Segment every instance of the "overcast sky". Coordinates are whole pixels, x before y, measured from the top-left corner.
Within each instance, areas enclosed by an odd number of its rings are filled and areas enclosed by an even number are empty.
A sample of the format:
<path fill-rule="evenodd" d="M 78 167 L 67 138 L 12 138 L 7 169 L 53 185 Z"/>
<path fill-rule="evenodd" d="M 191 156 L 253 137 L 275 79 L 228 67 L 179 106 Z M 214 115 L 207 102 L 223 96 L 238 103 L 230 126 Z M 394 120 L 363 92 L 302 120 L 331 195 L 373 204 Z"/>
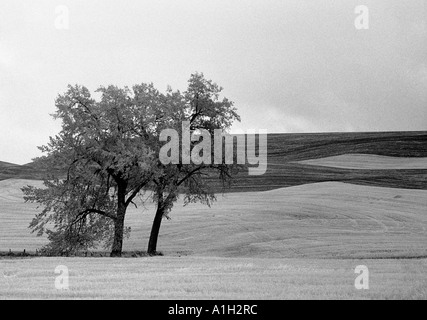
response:
<path fill-rule="evenodd" d="M 224 95 L 234 101 L 243 121 L 233 127 L 234 131 L 250 129 L 266 129 L 270 132 L 385 131 L 427 130 L 427 5 L 425 0 L 398 1 L 394 0 L 293 0 L 159 1 L 105 1 L 0 0 L 0 160 L 21 164 L 27 163 L 40 154 L 35 146 L 45 144 L 59 129 L 60 125 L 48 116 L 55 111 L 54 98 L 66 90 L 67 84 L 82 84 L 93 90 L 102 85 L 114 84 L 122 86 L 151 81 L 162 91 L 170 84 L 174 89 L 185 90 L 190 73 L 198 71 L 224 87 Z M 369 10 L 369 30 L 355 29 L 356 5 L 366 5 Z M 56 29 L 55 24 L 58 14 L 54 11 L 60 4 L 69 8 L 69 30 Z"/>

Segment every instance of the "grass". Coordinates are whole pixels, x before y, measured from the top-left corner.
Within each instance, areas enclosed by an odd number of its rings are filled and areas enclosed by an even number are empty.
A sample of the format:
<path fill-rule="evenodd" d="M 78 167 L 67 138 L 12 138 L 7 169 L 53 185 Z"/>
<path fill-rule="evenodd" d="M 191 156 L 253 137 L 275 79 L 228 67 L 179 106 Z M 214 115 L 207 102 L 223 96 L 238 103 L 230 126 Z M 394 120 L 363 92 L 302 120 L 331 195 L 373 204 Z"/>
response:
<path fill-rule="evenodd" d="M 233 299 L 427 299 L 427 260 L 341 260 L 234 258 L 194 257 L 164 257 L 125 259 L 87 258 L 45 258 L 0 260 L 0 299 Z M 369 290 L 356 290 L 354 284 L 356 277 L 354 270 L 357 265 L 366 265 L 369 270 Z M 57 275 L 53 272 L 58 265 L 66 265 L 69 270 L 69 290 L 56 290 L 54 285 Z"/>

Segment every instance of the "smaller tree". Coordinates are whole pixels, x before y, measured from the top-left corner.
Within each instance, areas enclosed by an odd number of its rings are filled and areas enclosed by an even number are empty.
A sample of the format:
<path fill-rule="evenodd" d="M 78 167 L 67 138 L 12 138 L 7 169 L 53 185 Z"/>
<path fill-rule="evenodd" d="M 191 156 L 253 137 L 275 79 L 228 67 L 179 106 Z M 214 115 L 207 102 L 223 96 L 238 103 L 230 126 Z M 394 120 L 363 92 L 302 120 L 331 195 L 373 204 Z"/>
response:
<path fill-rule="evenodd" d="M 153 197 L 157 207 L 151 230 L 148 246 L 148 254 L 156 255 L 158 240 L 162 219 L 167 216 L 181 194 L 184 198 L 184 205 L 199 202 L 210 206 L 216 199 L 217 184 L 212 184 L 216 180 L 221 182 L 223 187 L 228 186 L 233 176 L 241 166 L 236 164 L 225 164 L 225 155 L 219 163 L 214 161 L 214 148 L 207 148 L 211 151 L 201 150 L 198 142 L 211 146 L 214 144 L 215 130 L 227 132 L 234 121 L 241 121 L 232 102 L 226 98 L 220 99 L 222 88 L 210 80 L 205 79 L 203 74 L 192 74 L 188 82 L 188 89 L 182 94 L 178 91 L 169 90 L 164 98 L 166 103 L 160 104 L 156 110 L 156 120 L 150 123 L 153 137 L 150 147 L 156 155 L 160 155 L 160 150 L 164 145 L 162 134 L 167 130 L 179 133 L 181 145 L 185 144 L 184 140 L 187 133 L 193 136 L 192 141 L 188 141 L 189 149 L 180 148 L 178 156 L 181 160 L 185 153 L 194 155 L 189 163 L 163 163 L 159 157 L 151 169 L 153 173 L 152 182 L 154 192 Z M 200 158 L 202 152 L 211 152 L 210 161 L 192 161 L 196 158 Z M 197 135 L 201 130 L 207 132 L 210 136 Z M 174 153 L 171 147 L 170 154 Z M 183 125 L 188 123 L 188 128 Z"/>

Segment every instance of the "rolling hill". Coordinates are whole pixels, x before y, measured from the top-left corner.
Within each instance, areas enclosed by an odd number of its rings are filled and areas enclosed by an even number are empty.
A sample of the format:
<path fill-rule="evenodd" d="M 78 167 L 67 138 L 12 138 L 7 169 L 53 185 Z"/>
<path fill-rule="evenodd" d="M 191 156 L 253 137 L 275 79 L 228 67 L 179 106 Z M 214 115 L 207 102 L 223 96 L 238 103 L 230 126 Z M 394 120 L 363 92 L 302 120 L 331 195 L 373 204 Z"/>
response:
<path fill-rule="evenodd" d="M 172 216 L 178 223 L 164 223 L 160 240 L 162 249 L 171 252 L 183 251 L 203 255 L 238 256 L 317 257 L 418 257 L 427 256 L 425 247 L 427 222 L 425 212 L 427 201 L 427 132 L 403 132 L 396 133 L 281 134 L 268 136 L 268 170 L 263 176 L 252 176 L 242 173 L 237 176 L 230 193 L 219 196 L 219 200 L 212 209 L 197 205 L 192 205 L 184 208 L 180 202 L 175 205 Z M 0 212 L 2 223 L 0 227 L 0 250 L 35 250 L 47 241 L 30 234 L 27 227 L 37 210 L 35 205 L 23 203 L 20 188 L 27 184 L 41 185 L 39 178 L 43 173 L 35 169 L 31 164 L 22 166 L 0 162 L 0 176 L 9 178 L 0 182 Z M 133 228 L 132 236 L 125 244 L 126 250 L 144 250 L 154 207 L 149 203 L 136 208 L 130 208 L 126 223 Z"/>
<path fill-rule="evenodd" d="M 427 189 L 427 165 L 423 166 L 423 162 L 427 156 L 427 132 L 380 132 L 376 133 L 329 133 L 307 134 L 268 134 L 268 166 L 266 174 L 259 176 L 248 176 L 246 172 L 239 173 L 234 181 L 231 190 L 224 190 L 233 192 L 252 191 L 262 191 L 311 183 L 334 181 L 366 185 L 416 189 Z M 384 156 L 400 158 L 400 162 L 405 161 L 405 158 L 412 158 L 420 164 L 412 167 L 408 166 L 400 167 L 395 165 L 381 166 L 381 160 L 378 166 L 367 168 L 349 168 L 341 165 L 325 166 L 321 159 L 347 154 L 366 154 L 376 156 Z M 6 163 L 0 163 L 0 180 L 11 179 L 30 179 L 37 180 L 43 177 L 43 172 L 37 169 L 31 163 L 23 166 Z M 221 186 L 217 185 L 217 191 L 222 190 Z M 214 179 L 211 184 L 216 185 Z"/>
<path fill-rule="evenodd" d="M 210 208 L 200 204 L 183 205 L 182 199 L 176 203 L 170 215 L 171 219 L 163 222 L 159 240 L 159 249 L 167 255 L 183 254 L 187 255 L 227 257 L 292 258 L 408 258 L 427 257 L 427 217 L 426 213 L 427 199 L 427 190 L 416 190 L 355 185 L 337 182 L 322 182 L 260 192 L 238 192 L 218 195 L 218 201 Z M 28 225 L 36 213 L 40 211 L 35 205 L 23 203 L 20 187 L 29 184 L 41 187 L 41 181 L 11 179 L 0 182 L 0 251 L 12 250 L 16 252 L 25 249 L 33 252 L 47 242 L 45 238 L 31 234 Z M 145 203 L 137 202 L 138 208 L 129 207 L 125 225 L 132 227 L 131 237 L 124 242 L 124 249 L 130 251 L 146 249 L 151 224 L 155 210 L 153 203 L 149 201 Z"/>
<path fill-rule="evenodd" d="M 171 252 L 182 250 L 201 255 L 302 257 L 362 257 L 427 256 L 425 247 L 427 222 L 425 212 L 427 201 L 427 133 L 423 132 L 389 133 L 275 134 L 268 136 L 268 168 L 266 174 L 259 176 L 249 176 L 242 171 L 235 179 L 230 193 L 220 194 L 218 203 L 211 209 L 196 204 L 183 208 L 181 202 L 175 205 L 173 215 L 179 223 L 165 223 L 161 235 L 162 249 Z M 21 187 L 28 184 L 42 185 L 40 179 L 44 174 L 31 164 L 21 166 L 0 161 L 0 207 L 0 250 L 34 250 L 41 247 L 47 240 L 29 234 L 28 225 L 37 210 L 35 205 L 23 203 Z M 126 222 L 133 230 L 132 237 L 124 244 L 127 250 L 144 250 L 146 238 L 151 224 L 152 214 L 145 215 L 140 213 L 155 211 L 151 204 L 145 204 L 137 209 L 131 207 Z"/>
<path fill-rule="evenodd" d="M 299 161 L 299 163 L 304 164 L 321 166 L 350 169 L 367 169 L 372 170 L 395 169 L 427 169 L 427 158 L 423 157 L 395 157 L 361 154 L 344 154 L 346 155 L 333 156 L 324 158 Z"/>
<path fill-rule="evenodd" d="M 309 134 L 268 134 L 268 165 L 267 172 L 260 176 L 248 176 L 246 172 L 242 172 L 234 180 L 231 191 L 262 191 L 311 183 L 327 182 L 334 181 L 364 185 L 416 189 L 427 189 L 427 164 L 424 164 L 427 156 L 427 132 L 382 132 L 378 133 L 331 133 Z M 337 156 L 348 154 L 362 154 L 376 156 L 384 156 L 397 158 L 401 162 L 408 158 L 416 162 L 416 166 L 402 169 L 394 164 L 389 165 L 388 157 L 386 166 L 379 166 L 367 169 L 362 167 L 357 169 L 346 168 L 338 166 L 325 166 L 320 163 L 322 158 Z"/>
<path fill-rule="evenodd" d="M 8 179 L 25 179 L 38 180 L 43 178 L 43 172 L 35 168 L 33 164 L 19 165 L 0 161 L 0 181 Z"/>

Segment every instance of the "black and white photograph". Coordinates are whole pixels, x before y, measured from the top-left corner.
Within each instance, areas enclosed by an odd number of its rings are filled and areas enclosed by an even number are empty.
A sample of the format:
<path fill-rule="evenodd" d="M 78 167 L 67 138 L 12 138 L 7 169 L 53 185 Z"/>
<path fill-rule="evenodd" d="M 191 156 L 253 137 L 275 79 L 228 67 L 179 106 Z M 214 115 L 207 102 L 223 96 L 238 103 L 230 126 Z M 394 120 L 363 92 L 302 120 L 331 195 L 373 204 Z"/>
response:
<path fill-rule="evenodd" d="M 123 0 L 0 0 L 0 300 L 137 300 L 148 307 L 155 302 L 158 316 L 184 319 L 232 317 L 270 319 L 287 300 L 427 300 L 427 0 Z"/>

